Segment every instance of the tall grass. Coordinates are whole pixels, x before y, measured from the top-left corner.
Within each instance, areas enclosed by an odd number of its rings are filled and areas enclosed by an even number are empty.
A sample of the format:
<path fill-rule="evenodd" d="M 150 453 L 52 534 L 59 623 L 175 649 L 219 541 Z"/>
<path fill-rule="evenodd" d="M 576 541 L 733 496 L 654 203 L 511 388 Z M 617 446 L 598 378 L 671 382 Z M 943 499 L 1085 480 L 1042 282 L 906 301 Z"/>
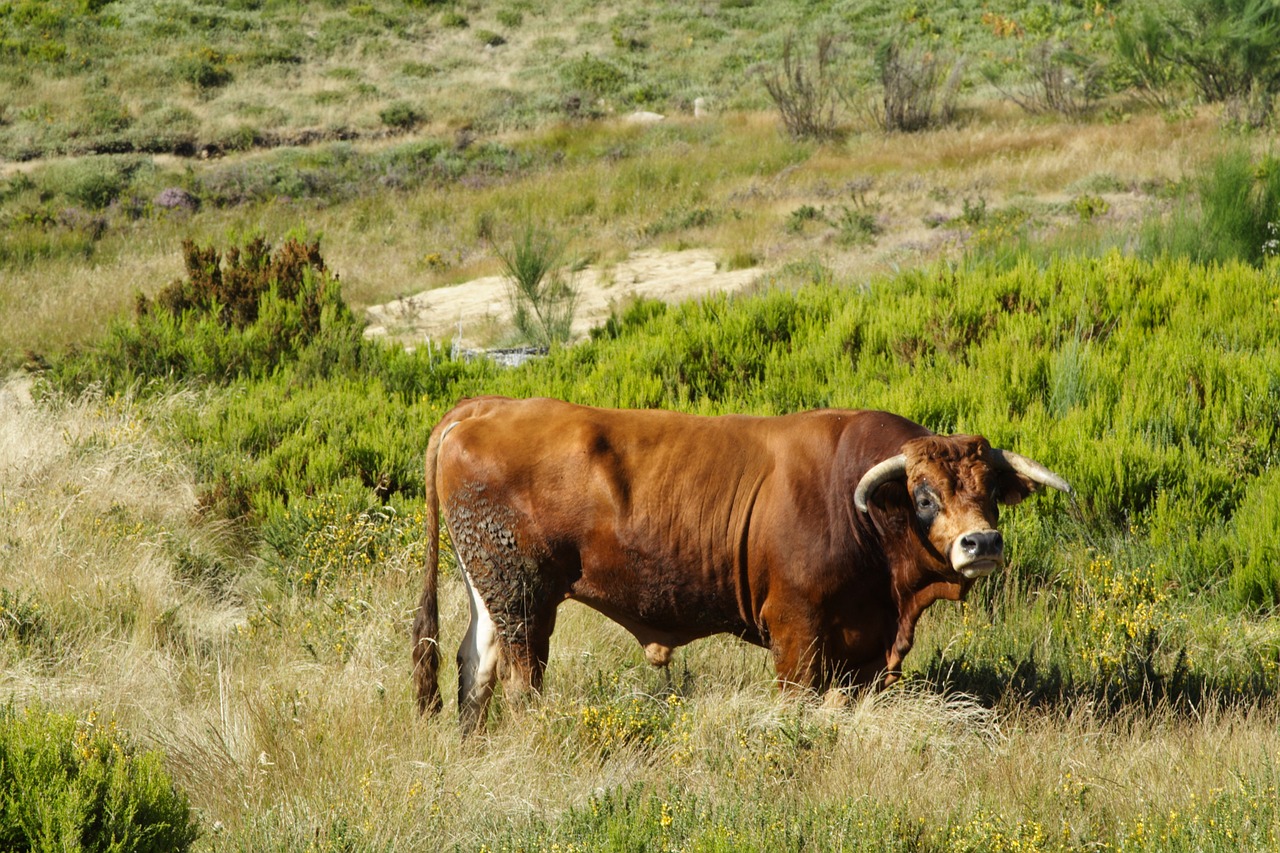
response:
<path fill-rule="evenodd" d="M 591 341 L 511 372 L 360 343 L 346 362 L 319 339 L 270 374 L 245 374 L 221 390 L 171 392 L 150 398 L 88 396 L 48 408 L 5 402 L 0 540 L 11 544 L 0 582 L 23 626 L 1 642 L 16 700 L 39 695 L 61 707 L 100 708 L 165 752 L 166 766 L 200 813 L 209 849 L 307 848 L 592 849 L 615 843 L 683 849 L 835 849 L 864 843 L 888 849 L 1069 849 L 1100 844 L 1150 850 L 1267 848 L 1278 826 L 1272 697 L 1280 635 L 1253 607 L 1273 600 L 1278 584 L 1263 550 L 1274 522 L 1272 465 L 1280 410 L 1269 277 L 1248 265 L 1205 268 L 1172 259 L 1151 263 L 1117 255 L 1008 267 L 942 265 L 848 289 L 824 283 L 669 308 L 639 302 Z M 1013 564 L 962 604 L 932 608 L 899 691 L 857 696 L 844 711 L 788 703 L 773 694 L 768 653 L 722 637 L 679 651 L 669 689 L 618 627 L 574 604 L 563 608 L 543 698 L 528 709 L 502 705 L 486 739 L 460 750 L 452 723 L 417 719 L 409 697 L 405 635 L 418 582 L 421 476 L 417 460 L 429 426 L 458 395 L 547 393 L 589 403 L 768 413 L 816 405 L 875 406 L 900 411 L 936 429 L 975 431 L 1054 466 L 1076 485 L 1080 506 L 1050 496 L 1013 509 L 1004 522 Z M 459 642 L 469 609 L 458 576 L 446 563 L 442 597 L 443 642 Z"/>
<path fill-rule="evenodd" d="M 565 257 L 567 247 L 560 238 L 530 222 L 515 234 L 509 245 L 495 247 L 507 281 L 515 330 L 530 343 L 542 347 L 567 342 L 570 336 L 578 297 Z"/>
<path fill-rule="evenodd" d="M 1194 714 L 1134 703 L 1117 709 L 1067 696 L 1038 709 L 1013 695 L 994 709 L 919 681 L 935 652 L 959 668 L 1061 643 L 1063 624 L 1090 624 L 1095 600 L 1053 591 L 1029 601 L 1009 583 L 992 599 L 929 614 L 906 687 L 861 697 L 839 712 L 785 702 L 771 692 L 768 654 L 725 638 L 697 644 L 676 655 L 674 693 L 667 693 L 622 630 L 580 607 L 565 606 L 543 697 L 529 710 L 505 708 L 485 739 L 462 749 L 448 721 L 424 722 L 412 711 L 405 672 L 404 633 L 419 567 L 411 547 L 325 577 L 328 588 L 351 594 L 340 606 L 322 592 L 271 584 L 191 514 L 191 474 L 165 454 L 135 401 L 90 400 L 49 413 L 7 401 L 3 453 L 6 474 L 16 459 L 29 460 L 26 478 L 7 476 L 2 533 L 19 557 L 4 567 L 5 588 L 24 588 L 47 613 L 54 636 L 88 620 L 48 663 L 5 640 L 9 685 L 20 700 L 37 695 L 87 716 L 95 707 L 164 752 L 166 767 L 190 797 L 203 826 L 197 849 L 349 849 L 536 850 L 663 846 L 669 849 L 994 849 L 1015 844 L 1047 851 L 1105 844 L 1139 850 L 1266 850 L 1277 827 L 1277 785 L 1273 765 L 1275 714 L 1269 702 L 1218 694 L 1199 703 Z M 223 591 L 183 583 L 175 537 L 195 553 L 228 563 L 242 578 Z M 459 639 L 468 613 L 461 581 L 449 569 L 444 580 L 442 612 L 448 644 Z M 1277 638 L 1264 623 L 1234 622 L 1231 629 L 1242 654 L 1265 654 Z M 351 524 L 332 515 L 323 523 L 338 533 Z M 1111 580 L 1098 577 L 1097 595 L 1111 596 Z M 61 514 L 59 536 L 43 528 Z M 1020 527 L 1010 532 L 1012 545 L 1026 542 Z"/>
<path fill-rule="evenodd" d="M 1280 253 L 1280 163 L 1270 155 L 1257 158 L 1245 147 L 1237 145 L 1212 159 L 1193 185 L 1194 196 L 1183 195 L 1168 217 L 1152 219 L 1143 231 L 1143 253 L 1183 256 L 1202 263 L 1221 262 L 1238 259 L 1257 265 Z"/>

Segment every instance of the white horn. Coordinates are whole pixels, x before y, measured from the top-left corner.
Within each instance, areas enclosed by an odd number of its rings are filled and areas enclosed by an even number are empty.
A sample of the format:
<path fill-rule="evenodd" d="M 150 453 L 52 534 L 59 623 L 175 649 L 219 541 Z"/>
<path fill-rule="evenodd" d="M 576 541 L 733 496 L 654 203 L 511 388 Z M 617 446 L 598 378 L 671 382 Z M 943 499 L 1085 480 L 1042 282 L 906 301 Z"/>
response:
<path fill-rule="evenodd" d="M 905 454 L 899 454 L 878 463 L 866 472 L 857 485 L 854 496 L 855 505 L 860 512 L 868 512 L 868 500 L 880 486 L 890 481 L 905 478 L 907 461 Z"/>
<path fill-rule="evenodd" d="M 1060 476 L 1043 465 L 1035 461 L 1014 452 L 992 448 L 992 455 L 997 463 L 1022 475 L 1036 483 L 1053 488 L 1071 495 L 1073 491 L 1071 486 Z"/>

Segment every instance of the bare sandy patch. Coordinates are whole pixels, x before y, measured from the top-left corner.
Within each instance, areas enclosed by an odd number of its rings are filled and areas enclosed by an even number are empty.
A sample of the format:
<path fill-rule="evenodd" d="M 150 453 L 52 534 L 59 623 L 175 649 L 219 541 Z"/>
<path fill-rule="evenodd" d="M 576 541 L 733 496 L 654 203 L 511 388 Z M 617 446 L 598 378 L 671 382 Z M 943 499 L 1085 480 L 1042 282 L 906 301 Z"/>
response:
<path fill-rule="evenodd" d="M 706 248 L 678 251 L 642 250 L 634 253 L 615 265 L 586 267 L 573 278 L 580 295 L 572 331 L 575 338 L 584 337 L 590 329 L 603 323 L 612 312 L 639 298 L 651 298 L 673 303 L 714 293 L 735 293 L 752 285 L 766 274 L 759 268 L 721 271 L 715 252 Z M 449 286 L 437 288 L 366 309 L 370 322 L 365 336 L 398 341 L 410 347 L 429 341 L 450 341 L 465 347 L 489 346 L 499 342 L 512 329 L 512 313 L 507 280 L 501 276 L 488 276 Z"/>

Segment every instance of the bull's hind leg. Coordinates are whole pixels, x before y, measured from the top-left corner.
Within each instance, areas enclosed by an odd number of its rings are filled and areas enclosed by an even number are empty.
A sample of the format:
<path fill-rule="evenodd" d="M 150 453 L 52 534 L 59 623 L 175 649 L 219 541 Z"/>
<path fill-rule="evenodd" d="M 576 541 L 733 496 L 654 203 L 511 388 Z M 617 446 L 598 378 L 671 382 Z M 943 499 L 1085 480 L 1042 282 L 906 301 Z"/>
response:
<path fill-rule="evenodd" d="M 541 692 L 546 664 L 549 654 L 550 639 L 555 623 L 556 610 L 554 603 L 538 601 L 533 603 L 537 609 L 533 612 L 509 617 L 506 621 L 510 628 L 503 634 L 504 689 L 509 700 L 513 702 L 526 702 Z"/>
<path fill-rule="evenodd" d="M 464 734 L 471 734 L 483 724 L 494 686 L 500 659 L 499 632 L 486 604 L 463 565 L 463 574 L 470 602 L 470 623 L 457 655 L 458 673 L 458 703 L 460 723 Z"/>
<path fill-rule="evenodd" d="M 522 542 L 520 519 L 509 507 L 488 501 L 483 489 L 465 488 L 453 494 L 444 512 L 467 582 L 473 619 L 459 656 L 459 710 L 464 732 L 469 733 L 482 726 L 500 660 L 504 666 L 504 680 L 510 699 L 525 696 L 540 689 L 559 598 L 552 593 L 556 585 L 542 575 L 542 561 L 547 560 L 546 548 Z"/>

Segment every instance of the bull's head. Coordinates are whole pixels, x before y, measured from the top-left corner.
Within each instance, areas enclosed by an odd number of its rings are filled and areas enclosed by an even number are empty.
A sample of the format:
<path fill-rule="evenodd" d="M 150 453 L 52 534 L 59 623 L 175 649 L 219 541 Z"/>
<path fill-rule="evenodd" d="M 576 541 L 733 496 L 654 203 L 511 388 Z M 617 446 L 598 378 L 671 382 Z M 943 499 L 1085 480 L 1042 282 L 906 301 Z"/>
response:
<path fill-rule="evenodd" d="M 1041 464 L 1018 454 L 994 448 L 984 438 L 976 436 L 930 436 L 910 440 L 902 446 L 902 452 L 873 466 L 860 480 L 854 495 L 856 507 L 864 513 L 880 488 L 893 483 L 904 488 L 920 529 L 938 555 L 955 572 L 970 579 L 984 576 L 1004 566 L 1003 538 L 997 528 L 999 503 L 1010 507 L 1045 485 L 1071 494 L 1071 488 L 1065 480 Z"/>

